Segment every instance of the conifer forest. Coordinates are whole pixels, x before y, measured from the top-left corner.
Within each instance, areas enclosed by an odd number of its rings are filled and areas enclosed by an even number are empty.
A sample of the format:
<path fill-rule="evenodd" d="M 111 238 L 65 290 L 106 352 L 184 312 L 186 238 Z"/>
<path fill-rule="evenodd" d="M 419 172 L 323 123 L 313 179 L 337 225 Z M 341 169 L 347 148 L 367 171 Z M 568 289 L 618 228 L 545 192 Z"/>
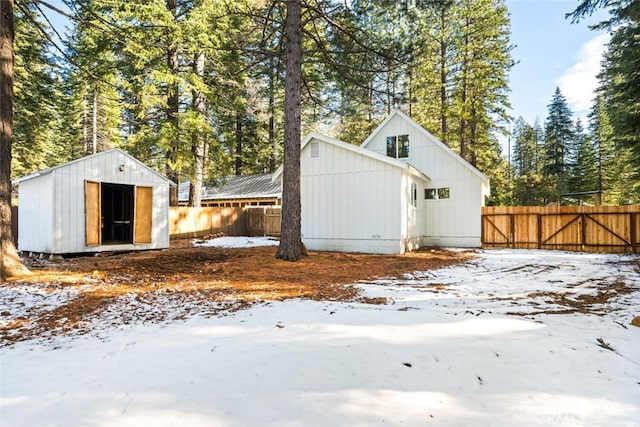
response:
<path fill-rule="evenodd" d="M 559 88 L 549 100 L 546 116 L 532 124 L 512 114 L 509 103 L 509 74 L 515 63 L 510 35 L 510 16 L 504 0 L 301 0 L 300 133 L 315 131 L 359 145 L 392 109 L 401 109 L 491 179 L 490 205 L 543 205 L 554 203 L 640 204 L 640 2 L 631 0 L 582 0 L 567 4 L 567 19 L 584 26 L 582 19 L 597 9 L 605 9 L 610 19 L 597 25 L 610 31 L 612 36 L 603 59 L 598 91 L 587 118 L 576 117 Z M 252 0 L 10 0 L 13 4 L 13 131 L 10 143 L 12 179 L 98 151 L 119 147 L 176 182 L 191 181 L 190 205 L 199 206 L 199 188 L 230 176 L 273 171 L 283 163 L 285 134 L 287 70 L 285 66 L 287 1 Z M 66 21 L 66 29 L 53 23 Z M 507 138 L 511 152 L 504 149 Z"/>

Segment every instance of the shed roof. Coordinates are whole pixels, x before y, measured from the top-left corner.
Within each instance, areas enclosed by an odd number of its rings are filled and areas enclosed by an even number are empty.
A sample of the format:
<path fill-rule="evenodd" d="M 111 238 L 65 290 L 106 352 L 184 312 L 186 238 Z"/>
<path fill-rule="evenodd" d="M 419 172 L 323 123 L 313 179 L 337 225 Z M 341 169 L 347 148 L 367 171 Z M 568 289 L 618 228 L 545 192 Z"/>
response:
<path fill-rule="evenodd" d="M 201 193 L 202 200 L 218 200 L 241 199 L 272 198 L 281 197 L 281 182 L 272 180 L 273 174 L 264 173 L 244 176 L 233 176 L 224 179 L 221 185 L 217 186 L 203 186 Z M 189 200 L 189 182 L 181 182 L 178 188 L 178 199 L 183 202 Z"/>
<path fill-rule="evenodd" d="M 93 158 L 100 157 L 112 152 L 118 152 L 129 158 L 160 178 L 166 181 L 171 185 L 177 185 L 167 178 L 124 151 L 118 148 L 112 148 L 114 149 L 107 150 L 86 156 L 58 165 L 18 178 L 11 182 L 15 184 L 37 178 L 44 175 L 51 173 L 56 170 L 69 165 L 86 161 Z"/>

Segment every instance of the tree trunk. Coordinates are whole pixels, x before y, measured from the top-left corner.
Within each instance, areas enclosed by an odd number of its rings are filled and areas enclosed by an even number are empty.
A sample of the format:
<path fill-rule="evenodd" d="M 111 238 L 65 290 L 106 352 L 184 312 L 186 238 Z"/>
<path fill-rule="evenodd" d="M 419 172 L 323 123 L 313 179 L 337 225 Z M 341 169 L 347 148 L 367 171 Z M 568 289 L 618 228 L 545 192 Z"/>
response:
<path fill-rule="evenodd" d="M 301 64 L 302 60 L 301 37 L 301 0 L 288 0 L 287 5 L 287 12 L 285 24 L 286 42 L 285 114 L 284 125 L 285 136 L 284 147 L 283 186 L 282 191 L 283 203 L 282 210 L 281 239 L 276 258 L 291 261 L 298 261 L 303 255 L 301 233 L 300 167 L 301 119 L 301 85 L 302 71 Z"/>
<path fill-rule="evenodd" d="M 189 194 L 189 206 L 196 207 L 201 207 L 201 195 L 204 178 L 206 144 L 200 132 L 195 131 L 192 136 L 192 152 L 194 159 L 194 167 L 193 178 L 190 185 Z M 192 94 L 193 98 L 193 106 L 195 111 L 203 117 L 206 115 L 205 98 L 200 90 L 194 89 Z M 197 77 L 202 80 L 204 76 L 204 52 L 199 50 L 194 59 L 193 70 Z"/>
<path fill-rule="evenodd" d="M 277 158 L 278 144 L 275 135 L 275 81 L 277 77 L 277 73 L 275 59 L 271 59 L 271 67 L 269 73 L 269 85 L 268 108 L 269 115 L 268 130 L 268 138 L 272 149 L 269 166 L 270 173 L 274 173 L 277 168 Z"/>
<path fill-rule="evenodd" d="M 464 50 L 463 59 L 461 67 L 462 74 L 461 91 L 461 102 L 460 125 L 459 133 L 460 137 L 460 156 L 467 161 L 467 143 L 466 136 L 467 128 L 466 130 L 467 122 L 467 103 L 468 81 L 470 64 L 469 66 L 469 32 L 471 31 L 469 18 L 466 18 L 466 24 L 464 42 Z"/>
<path fill-rule="evenodd" d="M 448 81 L 447 68 L 447 50 L 448 46 L 445 38 L 446 24 L 446 9 L 444 6 L 441 11 L 440 22 L 441 39 L 440 42 L 440 76 L 441 114 L 441 141 L 448 145 L 448 121 L 448 102 L 447 85 Z"/>
<path fill-rule="evenodd" d="M 167 111 L 166 109 L 167 120 L 171 128 L 171 139 L 167 148 L 166 154 L 165 173 L 168 179 L 177 184 L 179 179 L 177 167 L 178 130 L 179 96 L 179 86 L 177 80 L 179 70 L 178 51 L 177 46 L 170 40 L 167 49 L 167 64 L 170 72 L 174 78 L 174 82 L 168 85 L 167 104 Z M 177 186 L 170 186 L 169 197 L 169 202 L 170 206 L 178 206 L 178 201 Z M 177 12 L 177 0 L 166 0 L 167 9 L 171 12 L 175 19 Z"/>
<path fill-rule="evenodd" d="M 14 69 L 13 46 L 13 0 L 0 0 L 0 279 L 4 279 L 9 277 L 28 274 L 29 270 L 23 264 L 19 256 L 13 239 L 11 207 L 11 156 L 13 132 L 13 83 Z"/>
<path fill-rule="evenodd" d="M 96 154 L 98 150 L 98 143 L 97 139 L 98 127 L 98 119 L 97 121 L 98 114 L 98 110 L 97 112 L 98 106 L 97 98 L 98 96 L 97 91 L 94 87 L 93 95 L 93 99 L 92 130 L 92 154 Z"/>
<path fill-rule="evenodd" d="M 82 101 L 82 151 L 83 155 L 86 155 L 88 150 L 88 133 L 87 124 L 88 120 L 87 103 L 86 96 L 83 96 Z"/>
<path fill-rule="evenodd" d="M 242 173 L 242 164 L 243 166 L 242 157 L 242 150 L 243 152 L 242 141 L 243 138 L 242 133 L 242 117 L 240 112 L 236 112 L 236 132 L 235 136 L 236 140 L 235 155 L 235 175 L 239 177 Z"/>

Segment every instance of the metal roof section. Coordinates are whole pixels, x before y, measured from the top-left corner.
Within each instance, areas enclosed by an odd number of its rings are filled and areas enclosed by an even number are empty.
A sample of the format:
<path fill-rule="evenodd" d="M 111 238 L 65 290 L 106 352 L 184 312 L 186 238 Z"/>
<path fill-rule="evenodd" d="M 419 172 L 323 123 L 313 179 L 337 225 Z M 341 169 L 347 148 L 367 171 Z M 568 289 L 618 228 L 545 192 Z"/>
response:
<path fill-rule="evenodd" d="M 224 178 L 222 183 L 218 186 L 203 186 L 201 196 L 201 200 L 222 200 L 245 199 L 272 198 L 281 197 L 281 184 L 279 180 L 272 181 L 273 174 L 265 173 L 245 176 L 235 176 Z M 178 198 L 180 202 L 186 202 L 189 198 L 189 182 L 181 182 L 178 187 Z"/>

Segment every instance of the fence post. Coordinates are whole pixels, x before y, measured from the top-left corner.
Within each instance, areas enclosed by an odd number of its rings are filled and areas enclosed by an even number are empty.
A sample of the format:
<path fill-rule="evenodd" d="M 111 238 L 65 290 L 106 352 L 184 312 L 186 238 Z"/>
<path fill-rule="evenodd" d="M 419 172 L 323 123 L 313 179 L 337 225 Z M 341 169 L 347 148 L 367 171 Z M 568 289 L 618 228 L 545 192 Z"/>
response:
<path fill-rule="evenodd" d="M 509 240 L 511 241 L 511 245 L 514 250 L 516 248 L 515 237 L 515 222 L 516 224 L 515 218 L 515 214 L 511 213 L 510 216 L 510 225 Z"/>
<path fill-rule="evenodd" d="M 538 212 L 537 217 L 537 239 L 538 249 L 542 249 L 542 214 Z"/>
<path fill-rule="evenodd" d="M 582 221 L 581 228 L 581 249 L 584 250 L 584 246 L 586 243 L 586 232 L 587 234 L 586 227 L 586 214 L 582 212 L 581 217 L 581 223 Z"/>
<path fill-rule="evenodd" d="M 630 215 L 630 238 L 632 250 L 635 254 L 637 251 L 638 232 L 637 227 L 637 213 L 631 212 Z"/>

